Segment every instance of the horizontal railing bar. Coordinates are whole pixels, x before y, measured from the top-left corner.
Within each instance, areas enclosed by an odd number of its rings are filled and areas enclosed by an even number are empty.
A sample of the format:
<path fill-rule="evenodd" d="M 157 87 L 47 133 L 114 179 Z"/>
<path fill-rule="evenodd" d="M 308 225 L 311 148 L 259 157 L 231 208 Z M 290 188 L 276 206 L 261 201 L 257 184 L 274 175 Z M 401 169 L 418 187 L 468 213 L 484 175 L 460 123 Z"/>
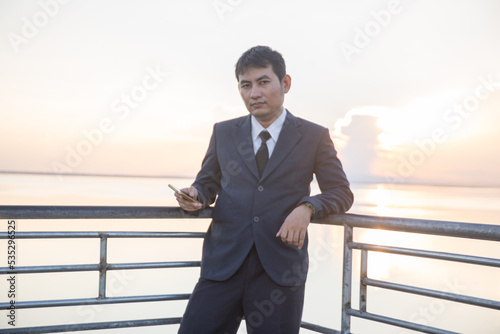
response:
<path fill-rule="evenodd" d="M 357 310 L 352 309 L 348 309 L 347 312 L 350 316 L 353 316 L 364 319 L 374 321 L 391 325 L 404 328 L 418 331 L 431 334 L 459 334 L 461 333 L 441 329 L 409 322 L 398 319 L 388 317 L 366 312 L 361 312 Z"/>
<path fill-rule="evenodd" d="M 120 270 L 143 269 L 151 269 L 174 268 L 197 267 L 201 265 L 201 261 L 182 261 L 180 262 L 167 262 L 145 263 L 128 263 L 112 264 L 108 264 L 106 267 L 107 270 Z"/>
<path fill-rule="evenodd" d="M 458 262 L 478 265 L 496 267 L 500 268 L 500 259 L 481 257 L 466 255 L 432 251 L 386 246 L 375 245 L 355 242 L 347 244 L 352 249 L 356 249 L 388 253 L 402 255 L 412 256 Z"/>
<path fill-rule="evenodd" d="M 39 334 L 52 333 L 69 332 L 93 330 L 106 329 L 112 329 L 134 327 L 156 326 L 165 325 L 179 324 L 182 318 L 166 318 L 164 319 L 151 319 L 145 320 L 123 321 L 119 321 L 95 323 L 87 323 L 67 325 L 48 326 L 38 327 L 33 327 L 21 328 L 2 330 L 2 333 L 17 334 Z"/>
<path fill-rule="evenodd" d="M 469 223 L 447 221 L 418 219 L 376 216 L 370 216 L 354 214 L 338 214 L 328 216 L 319 220 L 314 220 L 313 223 L 332 225 L 347 225 L 352 227 L 361 228 L 378 229 L 443 236 L 496 241 L 500 241 L 500 225 L 496 225 Z"/>
<path fill-rule="evenodd" d="M 186 300 L 190 298 L 190 294 L 169 294 L 167 295 L 132 296 L 117 297 L 97 298 L 71 299 L 54 300 L 32 301 L 19 301 L 15 303 L 16 309 L 42 308 L 53 307 L 66 307 L 75 306 L 98 305 L 118 304 L 125 303 L 131 303 L 154 302 L 165 301 Z M 0 309 L 2 310 L 9 309 L 11 303 L 0 303 Z"/>
<path fill-rule="evenodd" d="M 339 331 L 324 327 L 306 322 L 302 321 L 301 323 L 301 327 L 318 333 L 329 334 L 341 334 Z"/>
<path fill-rule="evenodd" d="M 430 297 L 442 299 L 461 303 L 493 309 L 500 310 L 500 302 L 495 301 L 486 299 L 469 296 L 462 295 L 440 291 L 422 288 L 394 283 L 366 278 L 362 280 L 363 284 L 381 288 L 389 289 L 397 291 L 420 295 Z"/>
<path fill-rule="evenodd" d="M 85 265 L 66 265 L 44 266 L 31 266 L 17 267 L 13 270 L 8 267 L 4 267 L 0 268 L 0 274 L 11 274 L 45 273 L 68 272 L 74 272 L 97 271 L 102 270 L 99 264 L 87 264 Z M 181 261 L 177 262 L 162 262 L 140 263 L 131 263 L 107 264 L 106 270 L 143 269 L 150 269 L 173 268 L 196 267 L 201 265 L 201 261 Z"/>
<path fill-rule="evenodd" d="M 192 213 L 183 210 L 179 207 L 155 207 L 151 206 L 147 207 L 141 206 L 140 207 L 134 206 L 28 206 L 9 205 L 5 206 L 0 206 L 0 219 L 153 219 L 176 218 L 211 218 L 211 208 L 206 209 Z"/>
<path fill-rule="evenodd" d="M 15 235 L 16 239 L 42 239 L 65 238 L 100 238 L 103 236 L 110 238 L 203 238 L 205 234 L 204 232 L 129 232 L 125 231 L 123 232 L 119 231 L 109 232 L 81 232 L 77 231 L 71 232 L 17 232 Z M 7 232 L 0 232 L 0 239 L 8 239 L 9 237 Z"/>
<path fill-rule="evenodd" d="M 209 208 L 193 213 L 187 212 L 178 207 L 148 207 L 114 206 L 0 206 L 0 219 L 107 219 L 158 218 L 210 218 L 213 209 Z M 436 235 L 496 241 L 500 241 L 500 225 L 467 223 L 444 221 L 404 218 L 350 214 L 337 214 L 328 216 L 319 220 L 314 220 L 313 223 L 333 225 L 347 225 L 359 228 L 369 228 Z"/>
<path fill-rule="evenodd" d="M 86 264 L 82 265 L 65 265 L 43 266 L 29 266 L 17 267 L 13 270 L 8 267 L 0 267 L 0 274 L 11 274 L 9 275 L 18 274 L 43 273 L 68 272 L 79 272 L 96 271 L 100 270 L 99 264 Z"/>
<path fill-rule="evenodd" d="M 166 319 L 159 319 L 143 320 L 129 321 L 113 322 L 119 324 L 116 326 L 109 326 L 110 322 L 104 323 L 77 324 L 73 325 L 66 325 L 50 326 L 14 329 L 6 330 L 5 333 L 35 333 L 39 334 L 44 333 L 51 333 L 62 332 L 79 331 L 90 330 L 107 329 L 133 327 L 166 325 L 175 324 L 179 324 L 182 318 L 168 318 Z M 305 322 L 301 322 L 301 327 L 307 329 L 320 333 L 327 334 L 340 334 L 340 332 L 335 330 Z"/>

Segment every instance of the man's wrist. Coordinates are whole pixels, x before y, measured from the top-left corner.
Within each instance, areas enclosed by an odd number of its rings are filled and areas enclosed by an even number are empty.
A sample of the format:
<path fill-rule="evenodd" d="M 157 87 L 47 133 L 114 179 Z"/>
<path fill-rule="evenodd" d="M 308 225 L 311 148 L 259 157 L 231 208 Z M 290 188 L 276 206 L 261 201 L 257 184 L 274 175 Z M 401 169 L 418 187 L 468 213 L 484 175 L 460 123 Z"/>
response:
<path fill-rule="evenodd" d="M 305 203 L 301 203 L 303 204 L 311 210 L 311 220 L 314 215 L 316 211 L 316 210 L 313 204 L 309 202 L 303 202 Z"/>

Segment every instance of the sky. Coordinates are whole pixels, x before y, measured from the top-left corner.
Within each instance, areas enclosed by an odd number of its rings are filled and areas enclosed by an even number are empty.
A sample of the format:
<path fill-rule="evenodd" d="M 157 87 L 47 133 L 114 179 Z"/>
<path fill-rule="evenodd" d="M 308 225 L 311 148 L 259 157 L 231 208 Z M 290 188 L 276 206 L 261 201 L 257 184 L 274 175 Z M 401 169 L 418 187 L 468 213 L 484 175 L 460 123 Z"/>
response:
<path fill-rule="evenodd" d="M 215 122 L 248 114 L 238 92 L 233 68 L 239 56 L 253 45 L 267 45 L 283 54 L 293 85 L 285 100 L 285 107 L 293 114 L 323 125 L 329 129 L 349 179 L 354 182 L 414 183 L 460 185 L 500 186 L 500 132 L 498 126 L 500 118 L 500 3 L 496 0 L 384 0 L 334 1 L 194 0 L 190 1 L 114 0 L 44 0 L 30 1 L 0 0 L 0 171 L 55 173 L 61 175 L 76 173 L 194 177 L 199 169 Z"/>

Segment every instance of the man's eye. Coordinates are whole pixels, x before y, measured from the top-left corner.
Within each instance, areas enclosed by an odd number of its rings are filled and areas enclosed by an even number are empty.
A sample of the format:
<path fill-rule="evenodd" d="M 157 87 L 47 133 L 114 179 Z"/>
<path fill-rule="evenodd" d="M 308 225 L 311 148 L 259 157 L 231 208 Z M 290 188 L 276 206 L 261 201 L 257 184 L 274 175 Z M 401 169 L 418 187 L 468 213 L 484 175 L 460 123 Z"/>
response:
<path fill-rule="evenodd" d="M 270 82 L 266 80 L 265 80 L 263 81 L 261 81 L 260 84 L 266 84 Z"/>

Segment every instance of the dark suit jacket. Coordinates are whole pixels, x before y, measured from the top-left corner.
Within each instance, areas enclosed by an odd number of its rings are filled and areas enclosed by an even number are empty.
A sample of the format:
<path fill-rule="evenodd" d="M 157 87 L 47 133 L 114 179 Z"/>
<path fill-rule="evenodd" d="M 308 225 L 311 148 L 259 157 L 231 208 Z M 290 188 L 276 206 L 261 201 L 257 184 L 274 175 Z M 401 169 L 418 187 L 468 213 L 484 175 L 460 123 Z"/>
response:
<path fill-rule="evenodd" d="M 213 212 L 212 222 L 204 239 L 201 272 L 201 276 L 207 279 L 222 281 L 228 279 L 240 266 L 254 243 L 263 266 L 270 277 L 277 283 L 284 286 L 300 285 L 305 282 L 308 267 L 307 238 L 302 249 L 283 243 L 276 235 L 288 214 L 300 204 L 307 201 L 313 204 L 316 210 L 314 218 L 320 218 L 326 215 L 345 212 L 349 209 L 353 201 L 353 196 L 329 134 L 328 129 L 297 117 L 288 112 L 275 148 L 260 179 L 254 155 L 250 115 L 215 124 L 209 146 L 200 171 L 193 185 L 198 191 L 200 200 L 206 207 L 217 199 Z M 310 197 L 310 185 L 313 178 L 314 173 L 321 189 L 321 194 Z"/>

